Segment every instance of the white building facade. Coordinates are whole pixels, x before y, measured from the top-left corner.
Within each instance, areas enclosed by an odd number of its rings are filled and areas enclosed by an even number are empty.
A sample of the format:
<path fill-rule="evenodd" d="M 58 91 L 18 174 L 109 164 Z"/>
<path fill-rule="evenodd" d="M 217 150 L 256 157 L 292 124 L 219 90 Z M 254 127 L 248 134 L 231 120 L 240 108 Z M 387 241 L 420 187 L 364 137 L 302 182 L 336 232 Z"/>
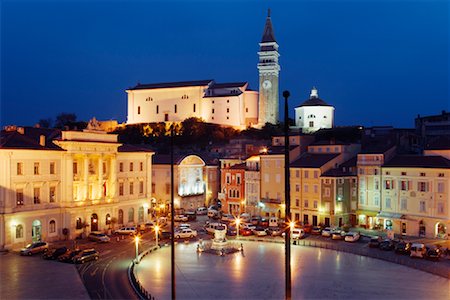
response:
<path fill-rule="evenodd" d="M 14 249 L 22 247 L 28 243 L 41 240 L 52 241 L 67 238 L 72 239 L 96 230 L 107 232 L 121 225 L 131 224 L 135 225 L 147 221 L 151 195 L 151 158 L 154 152 L 117 143 L 117 135 L 108 134 L 94 130 L 88 130 L 83 132 L 73 131 L 63 131 L 53 138 L 41 134 L 37 143 L 28 132 L 37 131 L 32 128 L 23 128 L 18 131 L 3 133 L 0 154 L 0 248 Z"/>
<path fill-rule="evenodd" d="M 300 105 L 295 108 L 295 127 L 301 129 L 303 133 L 312 133 L 320 129 L 325 128 L 332 128 L 334 125 L 334 107 L 326 103 L 326 102 L 319 98 L 317 89 L 313 88 L 311 91 L 310 98 Z"/>

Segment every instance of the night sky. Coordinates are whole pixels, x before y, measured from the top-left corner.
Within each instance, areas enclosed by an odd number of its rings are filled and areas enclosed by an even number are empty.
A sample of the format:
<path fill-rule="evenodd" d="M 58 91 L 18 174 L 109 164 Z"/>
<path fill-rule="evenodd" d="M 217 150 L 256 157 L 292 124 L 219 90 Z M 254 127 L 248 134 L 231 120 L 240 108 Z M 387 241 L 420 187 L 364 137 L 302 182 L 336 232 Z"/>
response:
<path fill-rule="evenodd" d="M 1 5 L 1 124 L 33 125 L 40 119 L 53 117 L 62 112 L 76 113 L 79 120 L 88 120 L 94 116 L 99 120 L 116 119 L 120 122 L 126 121 L 127 107 L 126 89 L 140 83 L 213 79 L 219 82 L 249 81 L 251 89 L 258 89 L 257 54 L 269 6 L 281 57 L 280 92 L 290 90 L 290 116 L 294 115 L 294 108 L 308 98 L 311 87 L 316 86 L 322 99 L 335 106 L 336 126 L 348 125 L 413 127 L 415 116 L 438 114 L 443 110 L 450 110 L 449 87 L 449 2 L 445 0 L 389 1 L 347 0 L 260 1 L 214 1 L 120 1 L 116 0 L 76 1 L 2 0 Z"/>

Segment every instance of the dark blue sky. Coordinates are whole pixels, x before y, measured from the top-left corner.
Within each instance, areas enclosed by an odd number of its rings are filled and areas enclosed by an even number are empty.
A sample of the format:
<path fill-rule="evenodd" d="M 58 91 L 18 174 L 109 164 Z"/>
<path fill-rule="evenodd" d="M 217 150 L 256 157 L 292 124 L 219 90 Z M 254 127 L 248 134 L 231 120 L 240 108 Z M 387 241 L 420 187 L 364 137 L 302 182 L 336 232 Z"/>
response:
<path fill-rule="evenodd" d="M 249 81 L 251 88 L 258 89 L 257 54 L 268 8 L 272 9 L 272 19 L 281 57 L 280 93 L 287 88 L 291 93 L 290 115 L 294 113 L 293 108 L 308 98 L 311 86 L 318 87 L 320 97 L 335 107 L 336 125 L 392 125 L 398 127 L 412 127 L 417 114 L 428 115 L 450 110 L 449 87 L 449 5 L 447 0 L 387 1 L 354 0 L 252 1 L 223 0 L 219 1 L 120 1 L 116 0 L 76 1 L 2 0 L 1 6 L 1 124 L 32 125 L 42 118 L 54 117 L 61 112 L 75 112 L 79 120 L 87 120 L 93 116 L 100 120 L 111 119 L 126 121 L 127 106 L 125 89 L 138 83 L 214 79 L 219 82 L 236 81 Z"/>

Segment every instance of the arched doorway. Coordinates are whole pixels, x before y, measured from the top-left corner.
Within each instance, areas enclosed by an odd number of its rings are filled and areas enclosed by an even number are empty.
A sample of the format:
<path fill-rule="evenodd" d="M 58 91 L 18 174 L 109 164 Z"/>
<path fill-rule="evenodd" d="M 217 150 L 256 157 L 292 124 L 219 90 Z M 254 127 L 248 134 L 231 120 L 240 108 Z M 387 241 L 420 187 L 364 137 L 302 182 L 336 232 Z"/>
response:
<path fill-rule="evenodd" d="M 445 224 L 439 222 L 439 223 L 436 224 L 436 237 L 439 238 L 446 238 L 447 233 L 447 229 L 445 225 Z"/>
<path fill-rule="evenodd" d="M 32 241 L 34 242 L 41 241 L 42 235 L 42 226 L 40 221 L 38 220 L 34 220 L 32 224 Z"/>
<path fill-rule="evenodd" d="M 422 219 L 419 223 L 419 237 L 425 237 L 426 235 L 426 227 Z"/>
<path fill-rule="evenodd" d="M 97 213 L 96 215 L 95 213 L 91 215 L 91 222 L 90 227 L 91 225 L 91 231 L 98 231 L 98 218 Z"/>
<path fill-rule="evenodd" d="M 118 214 L 118 224 L 121 224 L 122 226 L 123 222 L 123 210 L 121 209 L 119 209 Z"/>

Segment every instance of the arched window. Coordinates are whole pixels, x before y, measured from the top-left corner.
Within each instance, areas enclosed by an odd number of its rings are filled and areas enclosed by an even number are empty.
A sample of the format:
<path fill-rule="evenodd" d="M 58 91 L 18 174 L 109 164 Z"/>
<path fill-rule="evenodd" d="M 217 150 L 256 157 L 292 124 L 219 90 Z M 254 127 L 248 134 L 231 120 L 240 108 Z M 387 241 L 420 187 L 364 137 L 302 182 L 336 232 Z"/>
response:
<path fill-rule="evenodd" d="M 138 214 L 138 222 L 140 223 L 144 222 L 144 207 L 140 206 L 142 207 L 139 207 Z"/>
<path fill-rule="evenodd" d="M 55 233 L 56 231 L 56 224 L 55 220 L 51 220 L 49 223 L 49 233 Z"/>
<path fill-rule="evenodd" d="M 82 229 L 82 220 L 81 218 L 77 218 L 76 221 L 76 229 Z"/>
<path fill-rule="evenodd" d="M 106 214 L 106 215 L 105 219 L 106 217 L 105 223 L 106 225 L 110 225 L 111 223 L 111 218 L 110 214 Z"/>
<path fill-rule="evenodd" d="M 124 223 L 123 220 L 123 210 L 121 209 L 119 209 L 118 214 L 118 224 L 122 224 Z"/>
<path fill-rule="evenodd" d="M 128 211 L 128 222 L 134 222 L 134 209 L 132 208 L 131 207 Z"/>
<path fill-rule="evenodd" d="M 21 225 L 17 225 L 16 228 L 16 239 L 24 238 L 23 237 L 23 226 Z"/>

